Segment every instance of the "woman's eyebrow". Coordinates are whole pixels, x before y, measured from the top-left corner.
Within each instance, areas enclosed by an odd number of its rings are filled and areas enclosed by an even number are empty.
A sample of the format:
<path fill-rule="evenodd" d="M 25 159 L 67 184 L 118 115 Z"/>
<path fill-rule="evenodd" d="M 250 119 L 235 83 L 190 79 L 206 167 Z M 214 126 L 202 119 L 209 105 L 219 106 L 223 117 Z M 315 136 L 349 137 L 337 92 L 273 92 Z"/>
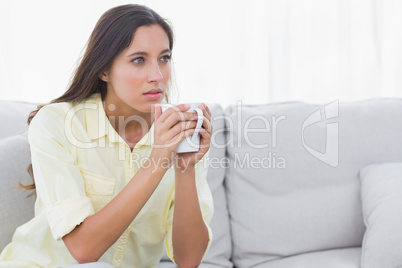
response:
<path fill-rule="evenodd" d="M 139 55 L 144 56 L 148 55 L 148 53 L 143 51 L 138 51 L 133 53 L 132 53 L 127 56 L 127 57 L 131 57 L 135 55 Z M 171 50 L 170 49 L 166 49 L 164 50 L 159 54 L 163 54 L 168 52 L 171 53 Z"/>
<path fill-rule="evenodd" d="M 141 51 L 139 51 L 137 52 L 132 53 L 128 55 L 126 56 L 129 57 L 136 55 L 148 55 L 148 53 Z"/>
<path fill-rule="evenodd" d="M 167 52 L 171 53 L 171 50 L 170 49 L 166 49 L 164 50 L 159 54 L 163 54 Z"/>

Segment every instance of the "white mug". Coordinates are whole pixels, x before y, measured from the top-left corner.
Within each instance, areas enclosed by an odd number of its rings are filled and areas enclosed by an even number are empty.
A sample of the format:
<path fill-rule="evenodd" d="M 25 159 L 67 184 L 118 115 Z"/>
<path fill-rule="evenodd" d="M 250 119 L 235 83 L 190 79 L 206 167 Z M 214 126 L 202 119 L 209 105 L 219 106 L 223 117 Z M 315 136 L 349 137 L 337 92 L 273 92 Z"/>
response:
<path fill-rule="evenodd" d="M 202 110 L 198 108 L 201 103 L 188 103 L 190 106 L 190 108 L 184 112 L 197 113 L 198 116 L 197 123 L 195 130 L 195 132 L 190 136 L 185 139 L 179 144 L 177 148 L 176 153 L 180 153 L 197 152 L 199 151 L 200 143 L 200 136 L 199 132 L 202 126 L 204 116 Z M 171 107 L 175 107 L 177 105 L 169 104 L 160 104 L 160 105 L 162 109 L 162 113 Z"/>

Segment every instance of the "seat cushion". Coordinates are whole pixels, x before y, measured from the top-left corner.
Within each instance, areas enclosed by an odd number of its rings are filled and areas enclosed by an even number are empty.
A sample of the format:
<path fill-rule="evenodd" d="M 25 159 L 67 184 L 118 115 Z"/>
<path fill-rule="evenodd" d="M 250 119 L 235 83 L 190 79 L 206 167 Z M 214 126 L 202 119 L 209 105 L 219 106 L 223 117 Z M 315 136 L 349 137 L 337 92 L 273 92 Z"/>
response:
<path fill-rule="evenodd" d="M 346 248 L 344 249 L 339 249 L 315 252 L 298 255 L 285 258 L 278 260 L 271 261 L 262 263 L 253 267 L 258 268 L 324 268 L 360 268 L 361 252 L 361 248 Z"/>

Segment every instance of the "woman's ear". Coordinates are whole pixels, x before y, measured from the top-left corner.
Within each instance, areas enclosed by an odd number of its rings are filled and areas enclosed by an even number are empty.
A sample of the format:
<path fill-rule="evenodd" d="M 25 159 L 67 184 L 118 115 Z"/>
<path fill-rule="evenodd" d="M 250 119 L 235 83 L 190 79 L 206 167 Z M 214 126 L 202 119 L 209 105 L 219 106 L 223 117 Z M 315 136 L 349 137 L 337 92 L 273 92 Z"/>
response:
<path fill-rule="evenodd" d="M 105 82 L 109 82 L 109 78 L 108 73 L 107 71 L 103 71 L 99 76 L 100 79 Z"/>

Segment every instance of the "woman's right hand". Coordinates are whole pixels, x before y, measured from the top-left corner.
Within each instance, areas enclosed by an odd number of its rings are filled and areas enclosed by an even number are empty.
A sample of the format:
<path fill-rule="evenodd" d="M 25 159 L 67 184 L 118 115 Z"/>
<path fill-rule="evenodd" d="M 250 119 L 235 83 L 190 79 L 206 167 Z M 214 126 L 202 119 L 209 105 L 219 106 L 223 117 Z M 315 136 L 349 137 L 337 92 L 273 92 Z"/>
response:
<path fill-rule="evenodd" d="M 168 169 L 173 165 L 176 156 L 176 151 L 178 146 L 186 137 L 190 136 L 194 133 L 197 122 L 197 113 L 189 113 L 185 112 L 191 107 L 184 104 L 181 104 L 167 109 L 162 114 L 162 107 L 158 103 L 155 107 L 154 136 L 154 146 L 150 157 L 153 157 L 156 164 L 161 167 Z"/>

